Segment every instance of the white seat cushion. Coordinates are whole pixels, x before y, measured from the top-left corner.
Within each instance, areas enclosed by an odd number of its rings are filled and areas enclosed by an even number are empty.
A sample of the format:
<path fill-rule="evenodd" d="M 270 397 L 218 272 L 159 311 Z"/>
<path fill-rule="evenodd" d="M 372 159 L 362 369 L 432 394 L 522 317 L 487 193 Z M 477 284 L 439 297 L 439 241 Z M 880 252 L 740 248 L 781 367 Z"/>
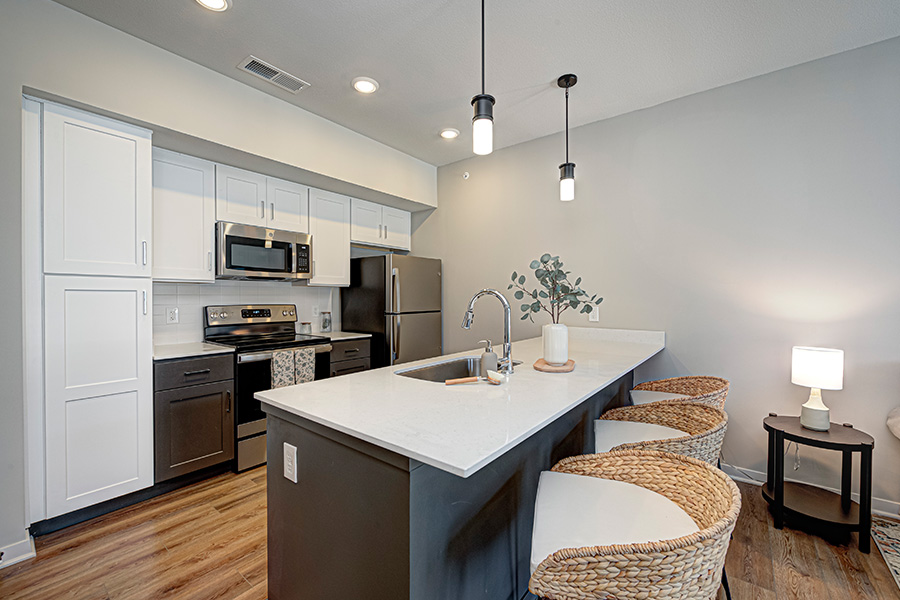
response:
<path fill-rule="evenodd" d="M 656 440 L 671 439 L 687 436 L 686 432 L 676 429 L 660 425 L 627 421 L 601 420 L 595 420 L 595 452 L 600 453 L 609 451 L 620 444 Z"/>
<path fill-rule="evenodd" d="M 531 573 L 548 556 L 560 549 L 619 544 L 644 543 L 679 538 L 700 530 L 688 514 L 675 503 L 664 496 L 634 484 L 585 476 L 546 471 L 541 473 L 538 486 L 532 542 Z"/>
<path fill-rule="evenodd" d="M 668 400 L 674 400 L 687 398 L 691 397 L 688 395 L 663 392 L 639 390 L 631 390 L 630 394 L 633 405 L 637 405 L 646 404 L 659 401 Z"/>

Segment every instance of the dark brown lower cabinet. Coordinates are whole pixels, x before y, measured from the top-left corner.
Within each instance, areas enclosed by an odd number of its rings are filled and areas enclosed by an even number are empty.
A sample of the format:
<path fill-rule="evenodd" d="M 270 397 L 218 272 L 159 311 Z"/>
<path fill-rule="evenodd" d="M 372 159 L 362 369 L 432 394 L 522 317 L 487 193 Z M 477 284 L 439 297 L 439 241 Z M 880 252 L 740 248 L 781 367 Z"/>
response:
<path fill-rule="evenodd" d="M 235 457 L 234 408 L 234 384 L 232 378 L 228 380 L 156 391 L 154 397 L 155 482 L 157 483 L 231 460 Z M 157 380 L 157 390 L 161 382 Z"/>

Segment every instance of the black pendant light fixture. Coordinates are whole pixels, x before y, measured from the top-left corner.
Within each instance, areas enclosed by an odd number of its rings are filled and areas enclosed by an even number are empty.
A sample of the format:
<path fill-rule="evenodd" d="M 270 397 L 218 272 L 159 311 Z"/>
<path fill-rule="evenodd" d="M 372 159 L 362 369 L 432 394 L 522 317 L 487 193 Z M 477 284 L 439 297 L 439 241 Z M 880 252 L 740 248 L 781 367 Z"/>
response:
<path fill-rule="evenodd" d="M 473 127 L 473 152 L 477 155 L 486 155 L 491 153 L 493 148 L 493 117 L 492 112 L 495 101 L 494 97 L 485 93 L 485 62 L 484 58 L 485 52 L 485 19 L 484 0 L 481 1 L 482 32 L 481 38 L 482 46 L 482 92 L 472 98 L 471 104 L 474 108 Z"/>
<path fill-rule="evenodd" d="M 569 161 L 568 136 L 568 109 L 569 89 L 577 83 L 577 77 L 573 74 L 567 74 L 560 77 L 557 82 L 559 87 L 565 88 L 565 116 L 566 138 L 566 162 L 560 165 L 560 201 L 570 201 L 574 200 L 575 194 L 575 178 L 574 174 L 575 164 Z"/>

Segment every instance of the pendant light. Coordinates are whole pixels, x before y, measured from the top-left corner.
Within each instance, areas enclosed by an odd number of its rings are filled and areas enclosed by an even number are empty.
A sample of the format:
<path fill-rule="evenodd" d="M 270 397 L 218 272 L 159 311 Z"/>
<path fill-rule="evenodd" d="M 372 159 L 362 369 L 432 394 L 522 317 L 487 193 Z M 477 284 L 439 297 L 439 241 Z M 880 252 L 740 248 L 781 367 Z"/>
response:
<path fill-rule="evenodd" d="M 484 0 L 481 1 L 482 18 L 482 33 L 481 37 L 482 45 L 482 92 L 472 98 L 471 104 L 474 108 L 473 127 L 473 152 L 477 155 L 486 155 L 491 153 L 493 148 L 493 118 L 492 111 L 495 101 L 494 97 L 485 93 L 485 19 Z"/>
<path fill-rule="evenodd" d="M 560 165 L 560 201 L 570 201 L 574 200 L 575 194 L 575 178 L 574 174 L 575 164 L 569 161 L 568 140 L 568 110 L 569 88 L 573 86 L 577 83 L 577 77 L 573 74 L 567 74 L 560 77 L 557 82 L 559 87 L 565 88 L 565 116 L 566 138 L 566 162 Z"/>

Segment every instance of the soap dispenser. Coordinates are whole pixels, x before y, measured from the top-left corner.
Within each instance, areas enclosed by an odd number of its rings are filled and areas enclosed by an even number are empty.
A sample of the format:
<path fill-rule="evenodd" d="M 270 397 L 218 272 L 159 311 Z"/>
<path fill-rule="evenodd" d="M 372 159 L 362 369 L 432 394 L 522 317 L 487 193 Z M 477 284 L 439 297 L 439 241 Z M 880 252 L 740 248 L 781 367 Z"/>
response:
<path fill-rule="evenodd" d="M 498 358 L 497 354 L 493 352 L 491 340 L 481 340 L 479 343 L 487 344 L 484 351 L 481 355 L 480 366 L 480 375 L 483 377 L 487 377 L 489 370 L 494 371 L 498 371 Z"/>

